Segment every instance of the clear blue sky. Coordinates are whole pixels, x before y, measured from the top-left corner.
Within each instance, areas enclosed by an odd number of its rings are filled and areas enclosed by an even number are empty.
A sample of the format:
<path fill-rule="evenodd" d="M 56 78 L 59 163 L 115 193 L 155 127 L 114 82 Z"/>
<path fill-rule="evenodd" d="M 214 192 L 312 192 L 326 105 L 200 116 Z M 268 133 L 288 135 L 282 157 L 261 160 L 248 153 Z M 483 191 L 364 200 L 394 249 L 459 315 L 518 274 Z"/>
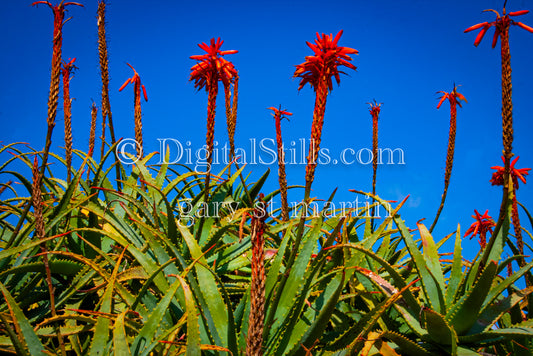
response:
<path fill-rule="evenodd" d="M 378 195 L 389 200 L 399 200 L 410 193 L 410 199 L 401 212 L 411 228 L 422 217 L 430 224 L 438 207 L 442 192 L 449 122 L 449 104 L 436 109 L 439 90 L 450 91 L 455 81 L 468 101 L 458 112 L 458 125 L 454 168 L 446 205 L 435 233 L 439 239 L 461 223 L 463 233 L 472 221 L 473 209 L 486 210 L 496 218 L 502 189 L 490 186 L 491 166 L 501 164 L 501 123 L 500 58 L 499 49 L 491 49 L 492 29 L 477 49 L 473 45 L 476 33 L 463 34 L 464 29 L 476 23 L 493 20 L 493 15 L 480 13 L 487 8 L 501 10 L 502 0 L 441 1 L 410 0 L 400 1 L 282 1 L 257 2 L 241 1 L 206 1 L 202 2 L 115 0 L 110 2 L 107 13 L 111 84 L 111 107 L 118 137 L 134 137 L 132 87 L 119 93 L 118 88 L 132 74 L 127 61 L 137 69 L 148 92 L 149 102 L 143 104 L 144 141 L 146 152 L 158 151 L 158 138 L 173 138 L 183 143 L 189 140 L 194 150 L 205 143 L 206 92 L 197 92 L 188 80 L 193 61 L 188 56 L 202 53 L 197 44 L 219 36 L 225 41 L 222 50 L 237 49 L 239 53 L 228 57 L 239 71 L 241 77 L 236 145 L 250 152 L 250 139 L 275 138 L 274 122 L 267 107 L 280 105 L 295 114 L 282 124 L 285 143 L 309 137 L 315 93 L 308 87 L 298 92 L 298 81 L 291 78 L 296 67 L 311 51 L 304 42 L 314 40 L 316 32 L 335 33 L 345 30 L 339 44 L 360 50 L 354 60 L 358 72 L 349 71 L 328 98 L 322 145 L 334 156 L 345 148 L 362 149 L 371 148 L 372 125 L 367 103 L 374 99 L 383 103 L 380 119 L 380 147 L 401 148 L 405 154 L 405 165 L 383 165 L 378 168 Z M 11 1 L 2 3 L 0 29 L 2 34 L 0 117 L 3 123 L 0 138 L 4 143 L 23 141 L 40 150 L 44 143 L 51 54 L 52 14 L 48 6 L 30 7 L 31 1 Z M 101 102 L 96 27 L 96 0 L 82 1 L 86 8 L 70 7 L 67 16 L 73 17 L 64 27 L 63 57 L 76 57 L 78 70 L 71 82 L 72 105 L 75 148 L 87 150 L 91 99 Z M 514 26 L 510 32 L 512 58 L 515 131 L 514 151 L 521 156 L 518 167 L 533 167 L 533 141 L 528 136 L 532 129 L 533 70 L 531 66 L 533 34 Z M 355 163 L 351 165 L 323 165 L 318 167 L 312 195 L 326 199 L 335 187 L 339 188 L 336 201 L 353 201 L 356 196 L 347 189 L 371 190 L 372 166 Z M 215 136 L 221 146 L 227 139 L 222 94 L 218 101 L 217 120 Z M 53 139 L 53 151 L 63 154 L 63 113 L 60 109 Z M 304 164 L 286 167 L 290 184 L 304 184 Z M 518 199 L 532 208 L 533 190 L 530 183 L 519 188 Z M 532 3 L 524 0 L 508 0 L 507 10 L 533 9 Z M 265 191 L 277 188 L 277 165 L 271 165 L 272 174 Z M 267 169 L 267 165 L 249 165 L 255 178 Z M 520 17 L 520 21 L 533 26 L 533 13 Z M 293 202 L 301 198 L 301 191 L 292 191 L 289 197 Z M 473 251 L 478 248 L 477 241 L 465 243 L 465 248 Z M 530 230 L 526 217 L 522 216 L 522 223 Z"/>

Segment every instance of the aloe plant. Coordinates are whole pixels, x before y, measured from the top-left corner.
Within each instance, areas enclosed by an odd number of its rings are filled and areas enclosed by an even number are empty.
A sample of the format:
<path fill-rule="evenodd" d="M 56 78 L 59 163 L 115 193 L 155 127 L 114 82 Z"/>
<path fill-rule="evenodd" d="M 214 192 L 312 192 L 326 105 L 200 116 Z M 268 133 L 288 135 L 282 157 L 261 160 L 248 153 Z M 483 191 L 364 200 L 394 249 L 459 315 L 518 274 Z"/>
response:
<path fill-rule="evenodd" d="M 503 354 L 530 355 L 533 329 L 528 313 L 533 287 L 522 288 L 518 280 L 530 274 L 533 262 L 528 263 L 509 238 L 509 218 L 519 203 L 506 205 L 496 227 L 485 214 L 467 231 L 492 236 L 472 262 L 462 258 L 461 233 L 457 227 L 453 254 L 439 252 L 454 232 L 437 242 L 421 221 L 413 231 L 399 214 L 407 199 L 391 203 L 373 194 L 353 191 L 373 198 L 373 204 L 344 211 L 330 209 L 336 190 L 326 200 L 323 210 L 310 217 L 307 213 L 328 93 L 332 90 L 332 76 L 339 82 L 339 65 L 354 69 L 349 55 L 358 51 L 337 45 L 342 30 L 336 37 L 323 35 L 310 45 L 315 53 L 298 66 L 295 75 L 301 78 L 300 88 L 309 82 L 317 93 L 303 204 L 290 217 L 286 205 L 280 210 L 269 211 L 268 203 L 279 191 L 264 195 L 269 169 L 254 182 L 243 178 L 248 173 L 233 161 L 213 176 L 226 178 L 210 182 L 211 166 L 206 177 L 184 165 L 153 164 L 156 153 L 148 153 L 137 161 L 129 173 L 121 171 L 119 184 L 111 178 L 118 142 L 113 142 L 99 160 L 93 158 L 97 109 L 92 106 L 89 151 L 71 150 L 78 159 L 71 161 L 45 149 L 43 153 L 16 142 L 0 147 L 0 175 L 9 176 L 9 183 L 1 184 L 0 239 L 0 353 L 24 355 L 276 355 L 499 355 Z M 221 40 L 199 46 L 208 53 L 191 58 L 198 61 L 190 75 L 196 87 L 208 90 L 208 150 L 212 150 L 216 98 L 219 79 L 225 86 L 228 131 L 231 142 L 235 132 L 237 72 L 231 63 L 220 57 L 237 51 L 220 51 Z M 136 134 L 140 134 L 140 77 L 135 73 L 123 86 L 133 82 L 136 108 Z M 377 226 L 368 212 L 385 208 L 386 215 Z M 48 4 L 57 16 L 63 16 L 64 6 L 75 4 L 62 2 L 54 7 L 47 2 L 36 2 Z M 111 120 L 108 98 L 104 99 L 101 110 Z M 64 179 L 56 173 L 67 168 L 74 176 Z M 104 2 L 99 2 L 99 21 L 102 26 Z M 514 274 L 510 265 L 517 260 L 522 266 Z M 514 255 L 501 259 L 507 245 Z M 275 109 L 278 128 L 283 112 Z M 494 182 L 505 181 L 501 173 L 492 178 Z M 513 197 L 515 186 L 510 184 L 508 193 Z M 56 30 L 64 23 L 56 18 Z M 52 165 L 45 169 L 49 154 Z M 532 216 L 524 209 L 533 226 Z"/>
<path fill-rule="evenodd" d="M 500 349 L 519 355 L 532 347 L 533 327 L 529 322 L 510 317 L 524 300 L 533 292 L 532 288 L 519 289 L 513 284 L 533 267 L 533 261 L 505 279 L 498 274 L 515 258 L 499 261 L 507 238 L 509 223 L 508 215 L 497 234 L 492 236 L 487 248 L 481 251 L 473 261 L 465 264 L 462 256 L 460 228 L 456 234 L 452 261 L 444 261 L 432 236 L 422 222 L 417 224 L 421 239 L 418 244 L 399 216 L 394 216 L 394 220 L 409 254 L 403 265 L 413 272 L 404 275 L 373 251 L 356 244 L 348 244 L 341 246 L 363 252 L 380 267 L 371 278 L 386 297 L 383 301 L 370 311 L 366 321 L 384 314 L 387 306 L 395 310 L 389 313 L 389 317 L 401 321 L 402 329 L 385 328 L 380 332 L 379 338 L 388 341 L 400 354 L 419 355 L 441 354 L 458 355 L 477 354 L 482 351 L 486 354 L 500 355 Z M 360 332 L 365 328 L 355 325 L 332 344 L 336 348 L 349 347 L 351 355 L 360 352 L 366 344 L 356 337 L 366 337 Z M 393 298 L 397 300 L 391 305 L 386 303 Z"/>

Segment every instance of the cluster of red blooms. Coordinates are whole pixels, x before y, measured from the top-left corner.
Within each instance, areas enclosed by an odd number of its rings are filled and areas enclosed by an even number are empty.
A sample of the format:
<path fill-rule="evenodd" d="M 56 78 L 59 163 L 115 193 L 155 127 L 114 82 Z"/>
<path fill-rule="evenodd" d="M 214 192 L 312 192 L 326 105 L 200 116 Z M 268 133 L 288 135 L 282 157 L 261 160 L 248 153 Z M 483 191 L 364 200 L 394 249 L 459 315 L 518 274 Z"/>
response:
<path fill-rule="evenodd" d="M 342 30 L 333 38 L 332 34 L 328 35 L 324 34 L 321 37 L 317 32 L 317 38 L 314 43 L 306 42 L 309 47 L 313 50 L 314 55 L 305 57 L 305 62 L 296 66 L 294 77 L 298 77 L 302 78 L 298 90 L 302 89 L 308 82 L 316 91 L 320 82 L 325 76 L 330 92 L 333 88 L 331 77 L 335 77 L 337 84 L 340 84 L 340 73 L 344 73 L 338 70 L 338 66 L 345 66 L 356 71 L 356 67 L 350 62 L 353 59 L 348 55 L 353 54 L 358 54 L 357 50 L 347 47 L 338 46 L 337 44 L 343 32 Z"/>
<path fill-rule="evenodd" d="M 190 56 L 191 59 L 199 61 L 191 69 L 190 80 L 194 80 L 196 88 L 200 89 L 205 88 L 209 91 L 209 84 L 218 82 L 220 80 L 226 86 L 230 84 L 231 80 L 237 76 L 237 72 L 233 64 L 229 61 L 223 58 L 221 56 L 238 53 L 238 50 L 231 50 L 221 51 L 220 48 L 224 42 L 219 37 L 216 41 L 212 37 L 210 44 L 202 43 L 197 45 L 207 53 L 200 55 L 196 55 Z"/>
<path fill-rule="evenodd" d="M 506 34 L 507 30 L 511 24 L 516 25 L 528 31 L 533 33 L 533 28 L 522 23 L 510 19 L 510 16 L 518 16 L 527 14 L 530 10 L 522 10 L 505 14 L 505 9 L 502 17 L 497 11 L 491 9 L 486 11 L 490 11 L 495 13 L 497 17 L 496 21 L 490 22 L 486 22 L 480 23 L 470 27 L 464 31 L 465 33 L 476 30 L 481 28 L 481 30 L 478 34 L 473 45 L 478 46 L 479 44 L 490 27 L 495 26 L 495 31 L 492 44 L 493 49 L 496 46 L 498 38 L 503 34 L 501 33 Z"/>

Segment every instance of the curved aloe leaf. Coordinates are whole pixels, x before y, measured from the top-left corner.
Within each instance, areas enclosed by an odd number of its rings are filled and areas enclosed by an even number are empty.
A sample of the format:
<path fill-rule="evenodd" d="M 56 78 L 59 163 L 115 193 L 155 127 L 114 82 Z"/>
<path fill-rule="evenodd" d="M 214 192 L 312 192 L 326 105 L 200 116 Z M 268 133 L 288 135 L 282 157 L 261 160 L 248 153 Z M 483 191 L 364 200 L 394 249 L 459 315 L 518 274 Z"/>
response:
<path fill-rule="evenodd" d="M 127 340 L 124 324 L 124 320 L 125 316 L 128 311 L 126 310 L 119 314 L 115 321 L 113 328 L 113 347 L 115 356 L 131 356 L 131 354 Z"/>
<path fill-rule="evenodd" d="M 110 326 L 110 320 L 105 317 L 99 316 L 95 328 L 94 335 L 92 339 L 89 356 L 100 356 L 105 354 L 105 350 L 107 350 L 109 345 L 108 345 Z M 113 293 L 119 268 L 126 249 L 123 249 L 116 263 L 105 291 L 102 297 L 100 309 L 99 311 L 104 314 L 108 314 L 112 312 Z"/>
<path fill-rule="evenodd" d="M 219 290 L 215 279 L 206 266 L 206 262 L 202 250 L 188 229 L 187 229 L 178 224 L 178 228 L 188 247 L 192 258 L 198 259 L 199 263 L 195 264 L 195 269 L 198 281 L 202 288 L 200 289 L 203 296 L 207 303 L 207 310 L 202 310 L 206 316 L 208 323 L 212 323 L 215 327 L 215 329 L 210 330 L 214 337 L 217 344 L 224 347 L 228 347 L 228 317 L 225 304 Z"/>
<path fill-rule="evenodd" d="M 21 334 L 18 336 L 24 340 L 24 344 L 28 349 L 31 356 L 46 356 L 45 349 L 33 328 L 13 297 L 3 284 L 0 282 L 0 291 L 13 317 L 13 321 L 17 324 Z"/>
<path fill-rule="evenodd" d="M 179 282 L 182 286 L 185 295 L 187 316 L 187 355 L 194 356 L 201 354 L 200 347 L 201 347 L 199 327 L 198 326 L 198 311 L 191 291 L 185 280 L 181 276 L 177 276 Z"/>
<path fill-rule="evenodd" d="M 148 319 L 144 322 L 144 326 L 139 332 L 133 341 L 131 349 L 135 355 L 147 355 L 150 351 L 149 346 L 153 340 L 157 337 L 160 332 L 160 325 L 165 322 L 163 320 L 164 315 L 168 312 L 168 308 L 181 284 L 179 279 L 172 284 L 167 292 L 154 309 Z"/>
<path fill-rule="evenodd" d="M 464 335 L 476 322 L 480 313 L 483 304 L 490 291 L 497 269 L 497 263 L 494 261 L 490 261 L 483 271 L 481 275 L 474 285 L 472 289 L 459 300 L 457 304 L 455 304 L 446 316 L 446 321 L 452 326 L 459 336 Z"/>
<path fill-rule="evenodd" d="M 452 355 L 456 353 L 457 345 L 457 335 L 455 332 L 445 320 L 443 316 L 437 313 L 432 310 L 425 308 L 422 313 L 425 320 L 425 325 L 429 335 L 434 341 L 440 344 L 446 345 L 450 345 Z"/>
<path fill-rule="evenodd" d="M 381 335 L 382 338 L 388 339 L 395 343 L 405 355 L 416 356 L 432 356 L 433 354 L 428 351 L 421 346 L 417 343 L 411 340 L 400 334 L 393 331 L 384 331 Z"/>

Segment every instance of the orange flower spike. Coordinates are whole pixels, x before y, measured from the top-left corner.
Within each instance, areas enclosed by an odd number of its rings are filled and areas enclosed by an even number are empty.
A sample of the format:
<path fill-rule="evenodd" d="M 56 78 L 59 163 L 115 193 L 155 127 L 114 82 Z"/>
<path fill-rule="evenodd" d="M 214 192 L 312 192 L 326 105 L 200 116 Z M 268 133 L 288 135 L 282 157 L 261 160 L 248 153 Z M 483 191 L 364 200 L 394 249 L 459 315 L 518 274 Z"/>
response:
<path fill-rule="evenodd" d="M 135 139 L 137 143 L 137 156 L 142 158 L 143 148 L 142 121 L 141 100 L 141 87 L 144 95 L 145 101 L 148 101 L 146 90 L 144 85 L 141 84 L 141 79 L 139 75 L 131 64 L 125 63 L 133 70 L 134 74 L 132 77 L 127 79 L 119 89 L 121 92 L 129 83 L 133 84 L 134 98 L 134 111 L 135 133 Z"/>
<path fill-rule="evenodd" d="M 33 6 L 40 4 L 48 5 L 51 9 L 53 11 L 54 15 L 55 28 L 58 29 L 63 25 L 64 15 L 65 11 L 65 7 L 71 5 L 84 7 L 85 6 L 81 4 L 76 2 L 68 2 L 64 3 L 62 0 L 58 5 L 53 5 L 48 1 L 37 1 L 32 3 L 32 7 Z"/>
<path fill-rule="evenodd" d="M 307 160 L 306 171 L 306 177 L 305 200 L 309 199 L 312 184 L 314 177 L 320 145 L 327 97 L 333 88 L 332 77 L 334 77 L 338 85 L 340 84 L 340 74 L 345 72 L 339 71 L 339 66 L 344 66 L 350 69 L 356 70 L 356 67 L 352 64 L 350 54 L 358 54 L 357 50 L 351 48 L 338 46 L 338 42 L 343 32 L 342 30 L 337 33 L 334 39 L 332 35 L 323 34 L 320 36 L 317 32 L 317 38 L 314 44 L 307 42 L 308 48 L 309 46 L 315 55 L 305 57 L 305 61 L 297 66 L 295 71 L 293 77 L 301 79 L 298 90 L 301 90 L 308 82 L 315 92 L 315 107 L 313 113 L 313 119 L 311 133 L 311 143 Z"/>
<path fill-rule="evenodd" d="M 197 44 L 206 54 L 189 56 L 198 62 L 191 67 L 191 72 L 189 81 L 194 81 L 194 86 L 199 90 L 204 88 L 208 94 L 206 146 L 208 153 L 207 162 L 208 160 L 208 170 L 205 181 L 205 200 L 208 200 L 210 173 L 210 167 L 212 160 L 212 155 L 214 144 L 215 114 L 216 106 L 216 100 L 218 93 L 218 82 L 220 81 L 224 84 L 225 91 L 229 91 L 229 86 L 234 82 L 238 74 L 233 64 L 222 57 L 226 55 L 238 53 L 238 50 L 231 50 L 221 51 L 220 48 L 224 42 L 219 37 L 216 41 L 213 37 L 210 41 L 210 45 L 203 43 Z"/>
<path fill-rule="evenodd" d="M 191 68 L 190 82 L 194 80 L 196 88 L 200 89 L 205 88 L 208 92 L 208 81 L 213 81 L 215 82 L 222 81 L 224 85 L 228 85 L 237 75 L 237 71 L 231 62 L 221 57 L 223 56 L 238 53 L 238 50 L 231 50 L 221 51 L 220 49 L 224 41 L 212 38 L 209 46 L 205 43 L 198 44 L 199 47 L 207 53 L 203 54 L 190 56 L 190 59 L 200 61 Z"/>
<path fill-rule="evenodd" d="M 76 58 L 71 59 L 69 58 L 70 61 L 67 64 L 67 62 L 63 60 L 62 63 L 62 73 L 64 77 L 69 78 L 69 77 L 73 70 L 77 69 L 76 65 L 75 67 L 74 64 Z"/>
<path fill-rule="evenodd" d="M 296 66 L 294 77 L 298 77 L 302 78 L 298 90 L 300 90 L 308 83 L 316 90 L 318 85 L 318 81 L 325 75 L 329 90 L 333 89 L 331 77 L 334 76 L 338 84 L 340 84 L 340 73 L 344 73 L 338 70 L 338 66 L 345 66 L 356 71 L 356 66 L 349 62 L 352 60 L 349 54 L 358 54 L 357 50 L 347 47 L 338 46 L 337 44 L 343 32 L 341 29 L 334 39 L 331 35 L 322 34 L 322 38 L 317 32 L 317 38 L 314 44 L 306 42 L 309 47 L 313 50 L 314 55 L 305 57 L 305 62 Z"/>
<path fill-rule="evenodd" d="M 292 116 L 293 114 L 287 111 L 272 107 L 269 107 L 268 110 L 271 110 L 275 112 L 272 114 L 275 118 L 279 117 L 280 119 L 280 120 L 284 118 L 289 119 L 285 116 Z"/>
<path fill-rule="evenodd" d="M 61 1 L 58 5 L 54 6 L 48 1 L 37 1 L 32 3 L 32 6 L 34 6 L 38 4 L 43 4 L 47 5 L 54 11 L 56 11 L 62 9 L 66 6 L 72 5 L 84 7 L 85 6 L 81 4 L 76 2 L 69 2 L 63 3 L 63 1 Z"/>
<path fill-rule="evenodd" d="M 437 109 L 439 109 L 443 102 L 447 99 L 449 100 L 451 105 L 457 105 L 460 107 L 462 107 L 461 101 L 467 102 L 466 98 L 462 94 L 457 92 L 457 89 L 455 85 L 454 88 L 450 93 L 442 91 L 438 91 L 437 93 L 441 93 L 443 94 L 441 97 L 439 102 L 437 106 Z"/>
<path fill-rule="evenodd" d="M 378 104 L 378 103 L 374 101 L 374 103 L 367 103 L 370 105 L 370 109 L 369 111 L 372 116 L 377 115 L 379 115 L 380 111 L 381 103 Z"/>
<path fill-rule="evenodd" d="M 69 58 L 70 61 L 68 63 L 65 61 L 63 61 L 63 67 L 66 68 L 72 68 L 74 67 L 73 64 L 75 62 L 76 58 Z"/>
<path fill-rule="evenodd" d="M 119 91 L 121 91 L 130 83 L 134 84 L 134 89 L 139 96 L 140 96 L 140 91 L 142 87 L 143 95 L 146 101 L 148 101 L 146 90 L 144 85 L 142 84 L 141 83 L 141 79 L 139 75 L 136 71 L 133 66 L 132 67 L 129 63 L 125 63 L 134 71 L 134 76 L 130 78 L 125 81 L 123 85 L 119 88 Z"/>

